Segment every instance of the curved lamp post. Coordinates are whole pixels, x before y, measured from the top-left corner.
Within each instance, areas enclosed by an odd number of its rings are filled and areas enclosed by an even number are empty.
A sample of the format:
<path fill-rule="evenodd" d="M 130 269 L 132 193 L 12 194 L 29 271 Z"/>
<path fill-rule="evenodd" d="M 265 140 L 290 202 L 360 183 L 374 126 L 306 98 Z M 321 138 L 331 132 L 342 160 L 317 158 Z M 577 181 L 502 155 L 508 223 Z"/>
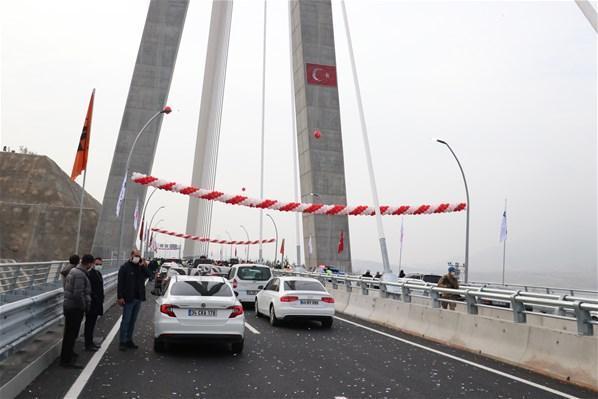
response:
<path fill-rule="evenodd" d="M 147 207 L 152 197 L 155 193 L 157 191 L 157 187 L 154 187 L 154 189 L 150 194 L 145 203 L 142 210 L 141 219 L 142 221 L 145 220 L 145 215 Z M 140 252 L 142 255 L 143 257 L 143 240 L 140 240 Z"/>
<path fill-rule="evenodd" d="M 470 203 L 469 192 L 467 183 L 463 168 L 458 158 L 453 150 L 450 146 L 446 141 L 440 139 L 436 139 L 437 143 L 443 144 L 449 149 L 456 161 L 458 165 L 461 172 L 465 188 L 466 194 L 466 232 L 465 255 L 464 281 L 467 285 L 468 280 L 469 262 L 469 237 L 470 215 Z"/>
<path fill-rule="evenodd" d="M 275 230 L 275 243 L 276 241 L 275 248 L 275 252 L 274 263 L 276 264 L 277 259 L 278 245 L 278 233 L 277 226 L 273 218 L 270 214 L 266 214 L 266 215 L 272 222 L 274 226 Z"/>
<path fill-rule="evenodd" d="M 250 241 L 249 235 L 247 229 L 242 225 L 239 226 L 244 230 L 244 231 L 247 237 L 247 241 Z M 246 262 L 250 261 L 249 260 L 248 258 L 249 250 L 249 245 L 248 243 L 246 250 Z"/>
<path fill-rule="evenodd" d="M 161 111 L 157 112 L 148 120 L 135 137 L 127 158 L 125 169 L 124 177 L 121 190 L 123 199 L 121 204 L 117 205 L 117 209 L 121 219 L 120 226 L 117 259 L 117 264 L 120 264 L 124 229 L 124 224 L 126 209 L 126 189 L 131 158 L 135 147 L 140 137 L 148 126 L 150 125 L 152 121 L 162 114 L 168 114 L 172 112 L 171 107 L 165 106 Z"/>

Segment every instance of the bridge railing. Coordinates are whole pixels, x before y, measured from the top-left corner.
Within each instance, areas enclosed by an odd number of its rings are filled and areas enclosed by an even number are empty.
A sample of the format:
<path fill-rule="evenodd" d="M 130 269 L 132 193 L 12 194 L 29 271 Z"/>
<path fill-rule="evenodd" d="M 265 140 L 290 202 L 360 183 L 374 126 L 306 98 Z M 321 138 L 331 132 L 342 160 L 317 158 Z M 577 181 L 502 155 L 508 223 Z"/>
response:
<path fill-rule="evenodd" d="M 63 317 L 63 311 L 62 307 L 63 299 L 63 288 L 59 288 L 28 298 L 6 304 L 0 306 L 0 360 L 6 357 L 16 349 L 18 348 L 20 344 L 57 322 Z M 116 287 L 117 282 L 118 272 L 103 274 L 104 282 L 104 288 L 107 293 Z"/>
<path fill-rule="evenodd" d="M 591 298 L 564 294 L 560 295 L 519 290 L 512 290 L 468 285 L 458 289 L 442 288 L 430 283 L 418 282 L 408 279 L 401 279 L 397 282 L 386 282 L 373 278 L 328 275 L 317 273 L 300 273 L 276 271 L 277 274 L 304 276 L 319 279 L 324 285 L 331 284 L 336 289 L 343 285 L 349 293 L 354 289 L 359 289 L 363 295 L 369 295 L 371 291 L 378 292 L 382 297 L 396 299 L 409 304 L 414 297 L 422 299 L 433 308 L 440 308 L 442 303 L 464 304 L 468 314 L 478 314 L 479 308 L 501 308 L 512 313 L 513 323 L 527 323 L 527 315 L 533 314 L 542 317 L 574 321 L 579 335 L 594 335 L 594 330 L 593 326 L 598 324 L 598 296 Z M 588 294 L 598 294 L 589 290 Z"/>
<path fill-rule="evenodd" d="M 5 303 L 35 295 L 41 292 L 50 290 L 60 287 L 61 277 L 60 272 L 68 265 L 68 261 L 62 260 L 60 261 L 37 262 L 15 263 L 8 263 L 0 264 L 0 305 Z M 109 272 L 114 270 L 115 266 L 110 258 L 103 261 L 103 271 Z"/>

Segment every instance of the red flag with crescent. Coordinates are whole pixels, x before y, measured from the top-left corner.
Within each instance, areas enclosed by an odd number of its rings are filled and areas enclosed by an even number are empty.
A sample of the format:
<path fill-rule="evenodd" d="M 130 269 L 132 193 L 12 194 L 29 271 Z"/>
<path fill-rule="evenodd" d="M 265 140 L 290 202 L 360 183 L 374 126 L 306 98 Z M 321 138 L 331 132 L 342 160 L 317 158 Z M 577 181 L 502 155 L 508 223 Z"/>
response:
<path fill-rule="evenodd" d="M 333 87 L 337 87 L 337 80 L 336 67 L 331 65 L 326 65 L 314 64 L 306 63 L 306 77 L 309 84 L 325 86 Z"/>
<path fill-rule="evenodd" d="M 74 181 L 86 168 L 87 164 L 89 146 L 91 129 L 95 89 L 94 89 L 92 93 L 88 107 L 88 109 L 81 135 L 70 179 Z"/>

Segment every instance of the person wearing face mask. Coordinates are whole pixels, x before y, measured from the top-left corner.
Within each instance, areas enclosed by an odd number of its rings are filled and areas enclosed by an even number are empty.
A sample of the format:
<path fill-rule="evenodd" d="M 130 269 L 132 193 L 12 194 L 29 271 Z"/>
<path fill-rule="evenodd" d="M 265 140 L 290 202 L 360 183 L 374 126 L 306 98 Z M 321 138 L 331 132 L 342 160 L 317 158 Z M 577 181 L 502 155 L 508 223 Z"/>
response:
<path fill-rule="evenodd" d="M 100 272 L 103 263 L 102 258 L 96 257 L 91 267 L 88 272 L 88 276 L 91 286 L 91 304 L 89 309 L 85 315 L 85 324 L 84 328 L 85 346 L 85 350 L 94 352 L 98 350 L 100 346 L 93 341 L 93 334 L 97 318 L 103 314 L 104 291 L 102 274 Z"/>
<path fill-rule="evenodd" d="M 459 283 L 456 276 L 456 268 L 451 265 L 448 269 L 448 273 L 443 276 L 438 282 L 437 286 L 443 288 L 459 289 Z M 455 300 L 459 300 L 460 296 L 456 294 L 446 293 L 442 293 L 441 297 L 445 299 Z M 454 310 L 457 304 L 453 303 L 443 302 L 440 303 L 443 309 L 447 309 L 447 305 L 451 310 Z"/>
<path fill-rule="evenodd" d="M 130 349 L 137 349 L 138 347 L 132 340 L 136 320 L 142 301 L 146 300 L 145 293 L 145 280 L 150 277 L 150 272 L 147 267 L 147 263 L 142 260 L 138 250 L 134 249 L 131 253 L 130 259 L 120 267 L 118 275 L 117 296 L 117 303 L 123 307 L 123 314 L 119 334 L 120 342 L 119 349 L 123 351 Z"/>

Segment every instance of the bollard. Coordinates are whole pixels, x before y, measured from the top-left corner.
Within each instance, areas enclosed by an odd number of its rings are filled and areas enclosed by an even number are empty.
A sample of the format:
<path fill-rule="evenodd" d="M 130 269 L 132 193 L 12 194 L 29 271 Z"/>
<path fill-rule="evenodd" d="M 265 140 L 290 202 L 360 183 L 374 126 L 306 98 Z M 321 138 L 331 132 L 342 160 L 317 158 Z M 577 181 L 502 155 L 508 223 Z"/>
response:
<path fill-rule="evenodd" d="M 525 323 L 526 321 L 526 317 L 524 304 L 521 302 L 516 301 L 516 297 L 517 297 L 520 291 L 516 292 L 510 296 L 511 307 L 513 312 L 513 321 L 516 323 Z"/>

